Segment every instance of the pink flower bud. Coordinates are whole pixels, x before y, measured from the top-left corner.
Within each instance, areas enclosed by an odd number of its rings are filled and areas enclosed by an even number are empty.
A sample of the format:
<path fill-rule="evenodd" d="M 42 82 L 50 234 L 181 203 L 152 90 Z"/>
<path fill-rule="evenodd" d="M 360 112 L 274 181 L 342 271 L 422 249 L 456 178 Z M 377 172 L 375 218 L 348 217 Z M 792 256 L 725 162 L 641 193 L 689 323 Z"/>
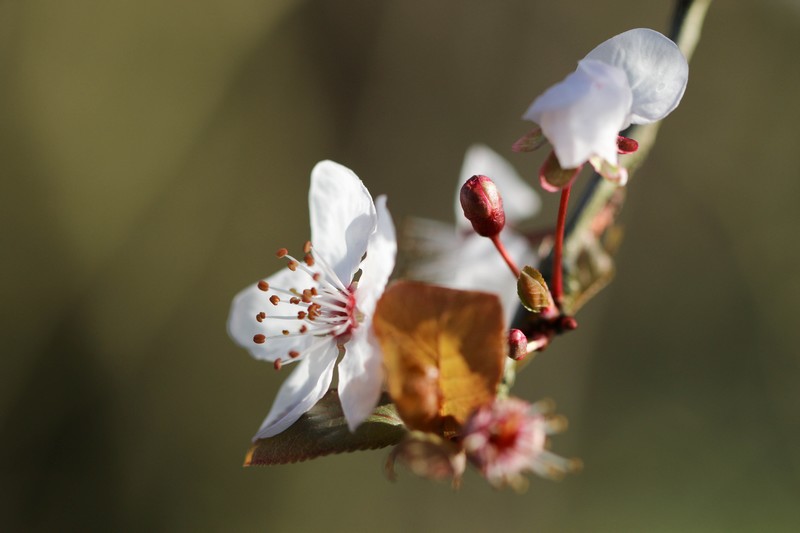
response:
<path fill-rule="evenodd" d="M 482 175 L 476 175 L 469 178 L 460 190 L 460 202 L 466 218 L 471 222 L 474 229 L 479 235 L 486 237 L 493 237 L 500 233 L 505 224 L 505 214 L 501 197 L 495 185 L 491 179 Z"/>
<path fill-rule="evenodd" d="M 527 355 L 528 339 L 522 331 L 518 329 L 510 329 L 508 339 L 509 349 L 508 354 L 511 359 L 516 360 L 523 360 Z"/>

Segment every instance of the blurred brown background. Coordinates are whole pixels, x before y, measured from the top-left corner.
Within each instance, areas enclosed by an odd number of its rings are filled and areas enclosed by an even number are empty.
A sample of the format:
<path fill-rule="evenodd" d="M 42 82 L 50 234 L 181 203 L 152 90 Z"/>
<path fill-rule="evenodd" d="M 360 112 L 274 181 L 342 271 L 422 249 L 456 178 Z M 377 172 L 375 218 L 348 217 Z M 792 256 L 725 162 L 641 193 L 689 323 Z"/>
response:
<path fill-rule="evenodd" d="M 293 466 L 242 470 L 243 455 L 285 374 L 253 360 L 226 337 L 225 322 L 231 297 L 244 285 L 279 268 L 272 251 L 281 246 L 299 247 L 307 236 L 307 178 L 315 161 L 329 157 L 354 168 L 374 194 L 387 193 L 397 222 L 412 213 L 450 221 L 453 190 L 464 149 L 479 140 L 506 154 L 524 175 L 533 176 L 542 156 L 512 155 L 507 147 L 530 126 L 518 119 L 535 96 L 574 68 L 575 62 L 600 41 L 635 26 L 667 30 L 671 2 L 590 1 L 340 1 L 246 0 L 178 2 L 105 0 L 0 0 L 0 225 L 2 229 L 2 370 L 0 380 L 0 518 L 5 530 L 509 531 L 796 531 L 800 526 L 800 405 L 798 344 L 800 182 L 797 169 L 800 78 L 800 1 L 721 1 L 713 3 L 682 105 L 664 124 L 658 145 L 631 185 L 623 219 L 627 228 L 616 282 L 582 311 L 580 330 L 556 343 L 523 373 L 514 392 L 530 400 L 552 396 L 572 424 L 555 442 L 555 451 L 585 460 L 585 472 L 558 483 L 535 479 L 527 495 L 492 490 L 473 473 L 460 493 L 407 475 L 392 485 L 381 473 L 386 450 L 331 457 Z M 541 226 L 552 224 L 557 198 L 548 196 Z"/>

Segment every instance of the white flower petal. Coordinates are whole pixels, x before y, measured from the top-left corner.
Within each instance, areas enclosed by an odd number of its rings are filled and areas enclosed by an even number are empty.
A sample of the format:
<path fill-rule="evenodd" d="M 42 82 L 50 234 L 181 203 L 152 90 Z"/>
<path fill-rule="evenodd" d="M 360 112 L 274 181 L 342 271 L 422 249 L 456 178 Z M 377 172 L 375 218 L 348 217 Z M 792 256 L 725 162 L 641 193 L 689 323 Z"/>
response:
<path fill-rule="evenodd" d="M 534 216 L 539 210 L 541 206 L 541 201 L 535 190 L 522 179 L 512 165 L 495 151 L 482 144 L 474 144 L 468 148 L 462 165 L 455 197 L 455 220 L 458 228 L 471 230 L 471 223 L 464 217 L 460 202 L 460 194 L 461 186 L 472 176 L 478 174 L 487 176 L 493 180 L 502 197 L 507 223 L 513 223 Z"/>
<path fill-rule="evenodd" d="M 382 195 L 376 199 L 377 225 L 375 232 L 370 236 L 367 251 L 367 256 L 361 264 L 362 274 L 356 291 L 357 307 L 364 314 L 370 316 L 373 312 L 376 304 L 383 292 L 395 265 L 397 250 L 397 246 L 395 228 L 390 214 L 386 205 L 386 196 Z"/>
<path fill-rule="evenodd" d="M 688 79 L 688 63 L 675 43 L 660 33 L 650 29 L 641 28 L 628 31 L 611 38 L 598 46 L 588 54 L 586 58 L 600 61 L 623 69 L 627 75 L 633 96 L 631 118 L 631 123 L 644 124 L 659 120 L 676 108 L 682 98 Z"/>
<path fill-rule="evenodd" d="M 321 161 L 314 168 L 311 175 L 311 185 L 309 193 L 311 240 L 315 250 L 331 267 L 344 286 L 349 285 L 367 248 L 368 239 L 375 229 L 376 223 L 376 213 L 370 194 L 359 178 L 350 169 L 331 161 Z"/>
<path fill-rule="evenodd" d="M 296 332 L 302 324 L 300 320 L 275 320 L 269 319 L 258 322 L 255 316 L 260 312 L 264 312 L 269 316 L 295 316 L 299 308 L 287 302 L 288 296 L 274 291 L 275 288 L 296 288 L 300 290 L 316 285 L 309 276 L 300 270 L 293 272 L 286 268 L 265 279 L 270 285 L 270 290 L 266 292 L 259 289 L 256 284 L 252 284 L 237 294 L 232 303 L 227 325 L 229 335 L 235 342 L 249 351 L 254 358 L 270 361 L 280 358 L 285 358 L 290 350 L 301 352 L 311 344 L 312 340 L 311 336 L 287 337 L 281 336 L 282 329 Z M 280 338 L 268 339 L 264 344 L 256 344 L 252 338 L 258 333 L 267 336 L 278 335 Z M 277 306 L 273 305 L 268 298 L 276 294 L 282 300 Z"/>
<path fill-rule="evenodd" d="M 334 368 L 338 354 L 338 349 L 332 339 L 330 346 L 312 358 L 301 360 L 288 378 L 283 383 L 272 406 L 268 415 L 253 440 L 271 437 L 285 430 L 290 426 L 323 397 L 331 382 Z"/>
<path fill-rule="evenodd" d="M 516 292 L 516 280 L 490 241 L 473 233 L 465 235 L 453 235 L 452 227 L 440 222 L 422 219 L 411 218 L 407 227 L 409 232 L 407 236 L 412 239 L 419 256 L 408 272 L 410 278 L 459 289 L 478 290 L 495 293 L 501 298 L 506 322 L 510 323 L 517 311 L 519 301 Z M 512 259 L 519 265 L 529 265 L 537 268 L 539 261 L 536 252 L 531 247 L 526 237 L 507 228 L 501 233 L 501 238 Z"/>
<path fill-rule="evenodd" d="M 458 266 L 458 262 L 450 260 L 458 253 L 464 233 L 455 231 L 452 225 L 438 221 L 421 218 L 410 217 L 404 226 L 404 238 L 408 243 L 409 254 L 413 259 L 408 267 L 408 276 L 413 279 L 437 283 L 439 279 L 450 274 L 443 271 L 443 265 Z"/>
<path fill-rule="evenodd" d="M 536 122 L 553 146 L 557 158 L 562 168 L 576 168 L 583 164 L 593 155 L 599 156 L 613 164 L 617 164 L 617 133 L 628 124 L 632 95 L 625 72 L 618 68 L 596 60 L 584 59 L 579 64 L 578 69 L 536 99 L 525 114 L 523 118 Z"/>
<path fill-rule="evenodd" d="M 351 339 L 346 345 L 346 352 L 338 367 L 339 384 L 338 389 L 341 403 L 350 431 L 354 431 L 361 422 L 371 414 L 379 399 L 383 381 L 383 373 L 382 360 L 380 349 L 371 332 L 371 320 L 362 324 L 354 330 Z"/>
<path fill-rule="evenodd" d="M 520 304 L 517 294 L 517 281 L 493 245 L 488 239 L 475 235 L 470 235 L 462 240 L 459 250 L 450 263 L 457 263 L 453 267 L 442 272 L 442 283 L 449 287 L 468 290 L 477 290 L 496 294 L 500 297 L 504 312 L 506 323 L 510 323 L 517 311 Z M 501 236 L 503 243 L 512 259 L 519 265 L 537 266 L 538 260 L 525 237 L 513 231 L 505 230 Z"/>

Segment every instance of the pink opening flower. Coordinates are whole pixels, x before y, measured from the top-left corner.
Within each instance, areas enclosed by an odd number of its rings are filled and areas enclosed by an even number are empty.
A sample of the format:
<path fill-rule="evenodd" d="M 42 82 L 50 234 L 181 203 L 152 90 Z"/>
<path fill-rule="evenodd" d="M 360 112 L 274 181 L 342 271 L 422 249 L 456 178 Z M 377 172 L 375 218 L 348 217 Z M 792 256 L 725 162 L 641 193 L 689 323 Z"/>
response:
<path fill-rule="evenodd" d="M 565 428 L 564 418 L 548 416 L 552 406 L 543 401 L 532 405 L 515 397 L 497 400 L 476 410 L 463 429 L 463 446 L 469 461 L 476 466 L 492 485 L 499 487 L 509 485 L 518 490 L 526 487 L 525 473 L 531 472 L 544 477 L 557 478 L 580 467 L 580 461 L 562 458 L 546 450 L 547 436 Z"/>

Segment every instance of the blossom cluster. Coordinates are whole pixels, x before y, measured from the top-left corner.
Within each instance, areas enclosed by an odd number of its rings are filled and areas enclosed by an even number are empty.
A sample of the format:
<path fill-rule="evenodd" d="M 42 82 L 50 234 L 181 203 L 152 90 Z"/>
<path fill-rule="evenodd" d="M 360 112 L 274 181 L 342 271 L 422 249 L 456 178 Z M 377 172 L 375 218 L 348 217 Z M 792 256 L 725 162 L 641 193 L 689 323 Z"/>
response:
<path fill-rule="evenodd" d="M 356 173 L 338 163 L 323 160 L 312 169 L 309 194 L 311 238 L 295 256 L 285 247 L 276 252 L 285 267 L 245 288 L 234 298 L 228 321 L 229 336 L 255 358 L 273 363 L 275 369 L 294 366 L 253 439 L 255 447 L 279 446 L 281 435 L 307 433 L 309 441 L 338 424 L 336 416 L 318 414 L 337 412 L 346 427 L 340 449 L 325 449 L 308 456 L 384 445 L 361 430 L 368 425 L 392 426 L 385 439 L 396 444 L 387 467 L 391 474 L 398 461 L 421 476 L 459 480 L 468 463 L 495 486 L 525 487 L 525 472 L 556 478 L 577 468 L 580 461 L 565 459 L 547 450 L 549 435 L 565 428 L 564 418 L 553 415 L 550 402 L 530 403 L 508 395 L 511 374 L 530 354 L 545 349 L 554 336 L 578 326 L 563 304 L 561 252 L 569 188 L 587 161 L 602 175 L 624 186 L 628 173 L 618 155 L 636 151 L 637 142 L 619 134 L 631 124 L 645 124 L 663 118 L 678 105 L 686 85 L 689 67 L 675 44 L 655 30 L 635 29 L 607 40 L 582 59 L 574 72 L 536 98 L 523 116 L 538 126 L 514 145 L 513 150 L 527 152 L 548 143 L 553 147 L 538 173 L 544 190 L 563 192 L 555 233 L 530 234 L 519 223 L 536 215 L 542 201 L 537 193 L 502 156 L 480 144 L 468 149 L 458 181 L 455 228 L 419 220 L 409 224 L 411 266 L 404 275 L 421 281 L 391 280 L 398 253 L 396 230 L 384 195 L 374 199 Z M 538 271 L 540 257 L 552 249 L 551 276 Z M 519 321 L 521 308 L 528 319 Z"/>

